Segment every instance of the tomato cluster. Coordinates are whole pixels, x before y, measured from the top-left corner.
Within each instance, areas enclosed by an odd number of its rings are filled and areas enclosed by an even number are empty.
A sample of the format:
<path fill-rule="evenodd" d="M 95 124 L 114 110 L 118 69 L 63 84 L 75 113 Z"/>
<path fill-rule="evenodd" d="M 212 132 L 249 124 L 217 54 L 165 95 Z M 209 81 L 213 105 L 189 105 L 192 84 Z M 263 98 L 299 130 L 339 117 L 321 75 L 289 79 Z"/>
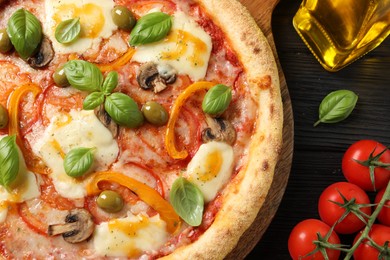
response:
<path fill-rule="evenodd" d="M 351 145 L 344 154 L 342 161 L 342 171 L 348 182 L 338 182 L 329 186 L 321 193 L 318 204 L 318 210 L 321 220 L 313 219 L 308 219 L 299 223 L 293 228 L 288 241 L 288 248 L 292 259 L 324 259 L 325 252 L 330 260 L 339 258 L 342 251 L 353 254 L 354 259 L 370 260 L 383 259 L 390 259 L 389 245 L 390 241 L 390 200 L 387 200 L 377 216 L 371 216 L 384 195 L 390 180 L 390 151 L 382 144 L 373 140 L 361 140 Z M 353 243 L 358 243 L 349 249 L 340 245 L 339 234 L 357 234 Z M 370 199 L 366 192 L 378 191 L 373 204 L 370 204 Z M 369 231 L 363 232 L 369 222 L 376 221 Z"/>

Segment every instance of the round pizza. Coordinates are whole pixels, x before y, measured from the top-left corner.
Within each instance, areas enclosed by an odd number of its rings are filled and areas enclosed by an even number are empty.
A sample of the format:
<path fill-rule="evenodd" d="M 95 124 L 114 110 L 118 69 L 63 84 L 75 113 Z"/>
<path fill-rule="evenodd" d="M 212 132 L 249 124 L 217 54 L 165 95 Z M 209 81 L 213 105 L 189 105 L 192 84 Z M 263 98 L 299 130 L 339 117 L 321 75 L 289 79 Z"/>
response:
<path fill-rule="evenodd" d="M 253 222 L 266 198 L 282 146 L 283 111 L 277 70 L 272 52 L 265 38 L 248 11 L 236 0 L 12 0 L 0 2 L 0 259 L 148 259 L 165 258 L 188 259 L 221 259 L 231 252 L 244 232 Z"/>

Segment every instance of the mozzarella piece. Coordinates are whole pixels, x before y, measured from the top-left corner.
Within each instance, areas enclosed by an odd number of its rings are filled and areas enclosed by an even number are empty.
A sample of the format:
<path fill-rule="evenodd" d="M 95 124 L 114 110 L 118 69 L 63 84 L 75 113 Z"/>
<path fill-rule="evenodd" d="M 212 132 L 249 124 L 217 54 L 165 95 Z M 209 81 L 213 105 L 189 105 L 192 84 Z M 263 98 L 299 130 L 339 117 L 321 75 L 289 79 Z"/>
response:
<path fill-rule="evenodd" d="M 138 46 L 132 60 L 142 63 L 147 62 L 165 63 L 170 65 L 177 70 L 178 74 L 188 74 L 193 81 L 197 81 L 205 78 L 212 48 L 212 44 L 211 37 L 196 23 L 194 19 L 179 10 L 173 16 L 173 23 L 171 31 L 167 38 L 156 43 L 149 44 Z"/>
<path fill-rule="evenodd" d="M 2 186 L 0 186 L 0 223 L 4 222 L 6 218 L 8 211 L 8 202 L 13 202 L 20 203 L 30 199 L 35 198 L 40 196 L 40 188 L 37 181 L 35 174 L 31 172 L 27 169 L 23 155 L 20 150 L 18 150 L 19 154 L 19 170 L 18 174 L 23 176 L 24 180 L 19 186 L 10 192 L 9 192 Z M 0 140 L 6 136 L 0 136 Z"/>
<path fill-rule="evenodd" d="M 130 215 L 125 218 L 116 219 L 109 222 L 104 222 L 96 226 L 93 237 L 93 244 L 94 248 L 99 255 L 104 255 L 112 257 L 139 257 L 139 252 L 156 250 L 162 246 L 167 240 L 169 234 L 166 230 L 166 223 L 157 215 L 150 218 L 143 214 L 138 215 Z"/>
<path fill-rule="evenodd" d="M 103 38 L 109 38 L 117 27 L 114 23 L 112 18 L 111 11 L 114 6 L 114 0 L 47 0 L 45 1 L 46 21 L 43 26 L 44 33 L 49 37 L 52 42 L 55 52 L 63 54 L 75 52 L 81 54 L 93 46 L 98 46 Z M 69 19 L 77 18 L 78 16 L 80 18 L 81 30 L 80 37 L 74 42 L 67 44 L 62 44 L 57 41 L 55 37 L 55 32 L 56 28 L 60 22 Z"/>
<path fill-rule="evenodd" d="M 203 193 L 205 202 L 208 202 L 214 199 L 219 190 L 227 183 L 231 176 L 233 169 L 234 155 L 232 147 L 226 143 L 213 141 L 208 143 L 202 144 L 197 152 L 188 165 L 186 175 L 189 181 L 195 184 Z"/>
<path fill-rule="evenodd" d="M 95 148 L 93 170 L 106 170 L 116 159 L 119 152 L 119 148 L 110 131 L 98 120 L 93 111 L 77 110 L 71 110 L 70 114 L 63 114 L 57 113 L 51 121 L 44 133 L 42 138 L 37 143 L 33 145 L 34 152 L 40 155 L 43 160 L 52 171 L 50 176 L 57 191 L 61 196 L 68 198 L 83 198 L 86 194 L 85 181 L 76 179 L 67 175 L 63 166 L 63 158 L 71 149 L 80 147 Z"/>

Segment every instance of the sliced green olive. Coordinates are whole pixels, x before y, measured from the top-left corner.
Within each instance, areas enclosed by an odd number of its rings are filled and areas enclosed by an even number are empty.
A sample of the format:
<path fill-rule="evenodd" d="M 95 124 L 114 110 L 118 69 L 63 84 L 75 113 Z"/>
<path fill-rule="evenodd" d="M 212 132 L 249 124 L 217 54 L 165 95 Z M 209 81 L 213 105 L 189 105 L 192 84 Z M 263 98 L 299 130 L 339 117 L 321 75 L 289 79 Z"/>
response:
<path fill-rule="evenodd" d="M 12 48 L 13 47 L 7 32 L 6 29 L 0 29 L 0 51 L 1 53 L 5 53 L 11 50 Z"/>
<path fill-rule="evenodd" d="M 106 191 L 101 192 L 99 196 L 96 201 L 98 206 L 105 211 L 111 213 L 120 212 L 118 211 L 122 210 L 124 204 L 123 199 L 120 194 L 114 191 L 108 190 L 104 190 Z"/>
<path fill-rule="evenodd" d="M 53 79 L 55 83 L 58 87 L 66 87 L 70 85 L 65 74 L 65 71 L 63 66 L 61 66 L 57 68 L 53 75 Z"/>
<path fill-rule="evenodd" d="M 142 111 L 147 121 L 154 125 L 161 126 L 166 124 L 169 118 L 169 114 L 168 113 L 164 107 L 158 103 L 153 101 L 148 101 L 150 102 L 145 103 L 143 107 L 142 106 Z"/>
<path fill-rule="evenodd" d="M 119 28 L 127 31 L 131 31 L 135 25 L 136 23 L 136 19 L 132 12 L 127 8 L 123 6 L 115 6 L 112 10 L 111 12 L 113 20 L 113 21 L 118 27 Z"/>
<path fill-rule="evenodd" d="M 8 112 L 6 108 L 2 105 L 0 103 L 0 129 L 5 129 L 3 128 L 7 127 L 9 119 Z"/>

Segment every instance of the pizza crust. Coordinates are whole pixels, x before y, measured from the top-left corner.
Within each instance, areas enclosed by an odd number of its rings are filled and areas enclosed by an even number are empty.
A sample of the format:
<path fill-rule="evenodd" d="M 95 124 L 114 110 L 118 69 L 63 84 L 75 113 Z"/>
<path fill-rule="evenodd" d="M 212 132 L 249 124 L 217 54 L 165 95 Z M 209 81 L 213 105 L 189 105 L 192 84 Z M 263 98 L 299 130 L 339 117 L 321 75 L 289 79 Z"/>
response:
<path fill-rule="evenodd" d="M 213 21 L 222 29 L 243 66 L 247 76 L 252 95 L 259 104 L 259 109 L 256 122 L 256 129 L 251 141 L 248 162 L 227 186 L 222 194 L 222 206 L 210 228 L 193 243 L 179 248 L 162 259 L 222 259 L 234 248 L 242 234 L 248 229 L 256 217 L 264 202 L 273 179 L 274 170 L 280 154 L 282 145 L 283 111 L 277 66 L 271 49 L 265 37 L 254 20 L 244 6 L 234 0 L 198 0 L 199 4 L 203 7 Z"/>

